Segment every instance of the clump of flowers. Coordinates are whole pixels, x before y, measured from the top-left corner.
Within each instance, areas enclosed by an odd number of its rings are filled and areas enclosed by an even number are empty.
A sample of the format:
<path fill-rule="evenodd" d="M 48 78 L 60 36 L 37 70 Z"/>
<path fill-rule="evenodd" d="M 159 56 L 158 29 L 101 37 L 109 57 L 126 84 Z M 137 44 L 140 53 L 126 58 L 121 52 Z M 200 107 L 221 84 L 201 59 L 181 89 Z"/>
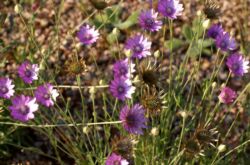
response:
<path fill-rule="evenodd" d="M 223 51 L 231 51 L 236 49 L 236 43 L 234 39 L 230 37 L 229 33 L 225 32 L 226 33 L 217 36 L 216 41 L 216 46 L 222 50 Z"/>
<path fill-rule="evenodd" d="M 135 88 L 136 87 L 132 86 L 132 82 L 128 79 L 122 77 L 120 78 L 115 78 L 115 79 L 111 81 L 110 87 L 110 91 L 114 97 L 115 97 L 120 100 L 124 101 L 127 98 L 131 98 L 133 93 L 134 93 L 135 89 Z"/>
<path fill-rule="evenodd" d="M 147 38 L 144 38 L 143 35 L 136 35 L 135 37 L 131 38 L 128 39 L 126 43 L 125 48 L 131 51 L 132 53 L 132 57 L 135 58 L 141 59 L 143 58 L 151 55 L 150 49 L 151 47 L 151 42 L 148 41 Z"/>
<path fill-rule="evenodd" d="M 235 53 L 231 55 L 227 58 L 226 64 L 231 72 L 235 75 L 239 76 L 243 76 L 245 72 L 246 73 L 247 73 L 249 68 L 248 63 L 249 65 L 249 61 L 246 61 L 241 54 L 237 53 Z"/>
<path fill-rule="evenodd" d="M 218 95 L 220 102 L 227 104 L 229 104 L 233 102 L 237 96 L 235 91 L 228 87 L 225 87 L 221 89 L 221 92 L 219 96 Z"/>
<path fill-rule="evenodd" d="M 212 38 L 215 39 L 220 35 L 221 35 L 225 32 L 224 31 L 221 24 L 215 24 L 213 25 L 208 29 L 207 36 Z"/>
<path fill-rule="evenodd" d="M 38 87 L 37 88 L 35 92 L 35 96 L 37 100 L 37 102 L 47 107 L 50 107 L 54 105 L 54 101 L 55 101 L 57 96 L 59 95 L 56 89 L 53 89 L 53 86 L 51 84 L 47 83 Z"/>
<path fill-rule="evenodd" d="M 124 60 L 121 60 L 116 62 L 113 66 L 113 69 L 114 77 L 118 78 L 117 77 L 131 78 L 130 77 L 130 75 L 135 72 L 135 68 L 134 70 L 135 65 L 131 60 L 129 64 L 129 60 L 127 59 Z"/>
<path fill-rule="evenodd" d="M 12 99 L 12 104 L 9 108 L 11 112 L 11 116 L 15 119 L 23 122 L 27 122 L 29 120 L 34 118 L 34 114 L 33 113 L 38 110 L 38 104 L 36 103 L 36 99 L 29 96 L 21 95 L 19 96 L 17 96 Z"/>
<path fill-rule="evenodd" d="M 1 78 L 0 79 L 0 98 L 3 98 L 8 99 L 12 96 L 14 95 L 14 85 L 12 84 L 12 80 L 8 78 L 3 77 Z"/>
<path fill-rule="evenodd" d="M 121 156 L 114 153 L 112 153 L 107 159 L 105 165 L 127 165 L 130 163 L 128 161 Z"/>
<path fill-rule="evenodd" d="M 146 30 L 153 31 L 151 32 L 157 31 L 161 28 L 162 24 L 162 22 L 157 20 L 157 16 L 158 14 L 156 11 L 155 13 L 153 9 L 150 10 L 141 12 L 140 16 L 139 17 L 139 23 L 142 28 Z"/>
<path fill-rule="evenodd" d="M 89 25 L 84 25 L 86 26 L 82 26 L 79 31 L 78 30 L 77 36 L 81 43 L 85 44 L 86 45 L 90 45 L 96 42 L 99 36 L 99 32 L 97 30 L 96 31 L 94 27 L 90 27 Z"/>
<path fill-rule="evenodd" d="M 143 128 L 147 128 L 146 124 L 147 120 L 145 117 L 145 111 L 141 105 L 137 104 L 136 104 L 131 108 L 130 109 L 127 105 L 123 107 L 120 113 L 119 117 L 122 122 L 123 126 L 125 130 L 132 134 L 143 134 Z"/>
<path fill-rule="evenodd" d="M 38 74 L 39 68 L 37 64 L 31 64 L 30 61 L 27 60 L 25 61 L 19 66 L 18 71 L 19 76 L 20 76 L 25 83 L 30 84 L 35 80 L 39 79 L 38 78 Z"/>
<path fill-rule="evenodd" d="M 170 19 L 176 19 L 178 15 L 179 16 L 182 15 L 183 8 L 183 4 L 181 4 L 180 5 L 179 0 L 160 0 L 158 4 L 158 9 L 159 13 L 160 13 L 164 16 L 169 18 Z"/>

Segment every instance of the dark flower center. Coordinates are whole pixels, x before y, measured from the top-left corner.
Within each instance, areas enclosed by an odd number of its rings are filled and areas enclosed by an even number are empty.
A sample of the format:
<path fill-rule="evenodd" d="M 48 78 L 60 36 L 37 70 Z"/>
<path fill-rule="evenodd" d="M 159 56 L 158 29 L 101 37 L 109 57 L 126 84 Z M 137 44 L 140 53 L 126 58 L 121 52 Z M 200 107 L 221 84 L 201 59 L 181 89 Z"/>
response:
<path fill-rule="evenodd" d="M 25 76 L 30 77 L 31 77 L 32 73 L 30 70 L 26 70 L 25 72 Z"/>
<path fill-rule="evenodd" d="M 120 165 L 120 161 L 119 160 L 115 160 L 114 163 L 114 165 Z"/>
<path fill-rule="evenodd" d="M 226 41 L 222 41 L 221 44 L 222 49 L 223 48 L 227 48 L 228 44 Z"/>
<path fill-rule="evenodd" d="M 9 90 L 8 89 L 6 86 L 2 86 L 1 88 L 0 86 L 0 91 L 3 95 L 4 94 L 8 93 Z"/>
<path fill-rule="evenodd" d="M 83 40 L 90 40 L 94 37 L 90 34 L 86 34 L 83 38 L 85 39 Z"/>
<path fill-rule="evenodd" d="M 215 39 L 217 37 L 218 33 L 217 31 L 213 31 L 211 35 L 211 37 Z"/>
<path fill-rule="evenodd" d="M 169 6 L 169 7 L 166 8 L 166 13 L 170 15 L 174 13 L 174 9 L 173 8 Z"/>
<path fill-rule="evenodd" d="M 130 126 L 134 126 L 138 119 L 136 118 L 137 117 L 131 114 L 127 116 L 126 119 L 126 123 Z"/>
<path fill-rule="evenodd" d="M 28 114 L 30 110 L 28 106 L 24 105 L 22 105 L 21 107 L 20 105 L 19 112 L 23 115 L 27 115 Z"/>
<path fill-rule="evenodd" d="M 148 18 L 145 22 L 146 26 L 150 27 L 153 26 L 154 22 L 154 20 L 149 18 L 149 20 Z"/>
<path fill-rule="evenodd" d="M 123 67 L 120 68 L 120 72 L 123 76 L 124 75 L 127 73 L 127 69 Z"/>
<path fill-rule="evenodd" d="M 123 86 L 119 86 L 117 89 L 119 94 L 121 94 L 125 92 L 125 88 Z"/>
<path fill-rule="evenodd" d="M 136 45 L 135 45 L 133 50 L 134 50 L 135 53 L 141 53 L 143 50 L 143 46 L 139 44 L 138 44 Z"/>
<path fill-rule="evenodd" d="M 240 64 L 239 63 L 235 63 L 232 65 L 232 69 L 235 71 L 239 70 L 240 68 Z"/>
<path fill-rule="evenodd" d="M 42 97 L 46 100 L 50 99 L 50 95 L 48 94 L 46 94 Z"/>

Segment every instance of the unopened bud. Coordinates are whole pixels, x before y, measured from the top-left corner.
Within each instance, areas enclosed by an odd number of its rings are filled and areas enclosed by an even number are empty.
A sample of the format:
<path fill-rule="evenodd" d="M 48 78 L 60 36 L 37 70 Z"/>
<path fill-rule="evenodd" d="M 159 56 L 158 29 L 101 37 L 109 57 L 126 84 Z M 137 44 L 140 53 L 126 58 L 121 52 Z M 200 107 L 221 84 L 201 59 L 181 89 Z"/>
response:
<path fill-rule="evenodd" d="M 125 54 L 127 58 L 128 56 L 128 59 L 131 55 L 131 51 L 129 50 L 125 50 Z"/>
<path fill-rule="evenodd" d="M 160 51 L 158 50 L 154 52 L 154 56 L 155 58 L 159 58 L 160 56 Z"/>
<path fill-rule="evenodd" d="M 153 136 L 155 136 L 159 135 L 159 129 L 157 127 L 153 127 L 151 130 L 150 134 Z"/>
<path fill-rule="evenodd" d="M 204 29 L 207 29 L 208 28 L 210 24 L 210 20 L 208 19 L 206 19 L 203 23 L 202 25 Z"/>
<path fill-rule="evenodd" d="M 82 131 L 84 132 L 82 133 L 88 134 L 89 130 L 88 126 L 84 126 L 86 127 L 83 127 Z"/>
<path fill-rule="evenodd" d="M 20 4 L 16 4 L 18 5 L 15 5 L 14 10 L 17 14 L 20 14 L 22 11 L 22 6 Z"/>
<path fill-rule="evenodd" d="M 214 82 L 212 84 L 212 88 L 215 88 L 217 84 L 218 83 Z"/>
<path fill-rule="evenodd" d="M 226 151 L 226 145 L 222 144 L 218 146 L 218 150 L 219 152 L 223 152 Z"/>

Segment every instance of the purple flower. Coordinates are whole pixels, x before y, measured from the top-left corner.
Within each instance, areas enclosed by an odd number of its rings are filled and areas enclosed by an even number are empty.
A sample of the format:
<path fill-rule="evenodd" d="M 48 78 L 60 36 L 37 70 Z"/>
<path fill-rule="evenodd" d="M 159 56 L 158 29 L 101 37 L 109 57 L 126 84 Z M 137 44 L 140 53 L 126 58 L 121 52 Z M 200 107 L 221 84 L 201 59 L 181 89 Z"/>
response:
<path fill-rule="evenodd" d="M 120 100 L 124 101 L 127 98 L 131 98 L 133 93 L 134 93 L 135 89 L 135 87 L 133 87 L 131 81 L 129 79 L 122 77 L 120 78 L 116 78 L 112 81 L 111 82 L 110 87 L 110 91 L 114 97 L 115 97 Z"/>
<path fill-rule="evenodd" d="M 147 120 L 145 117 L 145 111 L 141 105 L 137 104 L 135 104 L 131 109 L 128 106 L 124 106 L 121 111 L 119 117 L 122 122 L 124 129 L 130 133 L 135 134 L 143 134 L 142 128 L 147 128 L 146 124 Z"/>
<path fill-rule="evenodd" d="M 8 99 L 12 96 L 14 95 L 14 84 L 13 86 L 12 81 L 11 79 L 2 77 L 1 79 L 0 77 L 0 97 L 3 98 Z"/>
<path fill-rule="evenodd" d="M 217 38 L 217 36 L 221 35 L 225 32 L 224 31 L 221 25 L 219 24 L 215 24 L 213 25 L 209 28 L 207 32 L 207 36 L 212 38 L 215 39 Z"/>
<path fill-rule="evenodd" d="M 39 69 L 37 64 L 32 64 L 28 61 L 27 60 L 25 61 L 19 66 L 18 71 L 19 76 L 20 76 L 25 83 L 30 84 L 34 81 L 32 80 L 37 80 L 38 78 L 38 73 Z"/>
<path fill-rule="evenodd" d="M 107 159 L 105 165 L 127 165 L 130 163 L 125 159 L 123 159 L 123 157 L 114 153 L 112 153 Z"/>
<path fill-rule="evenodd" d="M 225 34 L 218 35 L 216 39 L 216 46 L 222 50 L 225 51 L 231 51 L 235 49 L 236 48 L 236 44 L 234 39 L 230 37 L 229 33 L 223 33 Z"/>
<path fill-rule="evenodd" d="M 151 32 L 156 31 L 157 31 L 161 28 L 162 22 L 157 20 L 157 16 L 158 14 L 156 11 L 155 13 L 153 9 L 150 10 L 141 12 L 140 16 L 139 17 L 139 22 L 140 26 L 146 30 L 153 31 Z"/>
<path fill-rule="evenodd" d="M 121 60 L 116 62 L 113 66 L 114 77 L 117 78 L 123 77 L 125 78 L 129 78 L 131 73 L 135 72 L 134 68 L 135 66 L 136 65 L 132 63 L 132 62 L 131 60 L 129 65 L 128 59 L 124 59 L 126 60 Z"/>
<path fill-rule="evenodd" d="M 151 55 L 150 49 L 151 47 L 151 42 L 150 42 L 145 38 L 141 35 L 136 35 L 135 37 L 128 39 L 126 43 L 125 48 L 130 50 L 132 53 L 132 57 L 135 58 L 141 59 L 141 58 Z"/>
<path fill-rule="evenodd" d="M 218 95 L 220 102 L 227 104 L 229 104 L 233 102 L 237 96 L 235 90 L 234 92 L 231 88 L 227 87 L 224 87 L 224 89 L 223 87 L 219 96 Z"/>
<path fill-rule="evenodd" d="M 158 12 L 159 12 L 164 16 L 169 18 L 170 19 L 175 19 L 182 14 L 183 9 L 183 5 L 179 3 L 179 0 L 160 0 L 158 3 Z"/>
<path fill-rule="evenodd" d="M 86 26 L 82 26 L 79 31 L 78 30 L 77 36 L 81 43 L 82 42 L 84 44 L 89 45 L 95 43 L 99 36 L 99 32 L 97 30 L 96 31 L 94 27 L 91 28 L 89 25 L 84 25 Z"/>
<path fill-rule="evenodd" d="M 55 101 L 57 96 L 59 95 L 57 91 L 58 90 L 53 89 L 53 86 L 51 84 L 47 83 L 45 84 L 37 87 L 37 88 L 35 92 L 35 96 L 37 100 L 37 102 L 47 107 L 50 107 L 54 105 L 54 101 Z"/>
<path fill-rule="evenodd" d="M 231 55 L 227 58 L 226 64 L 231 72 L 235 75 L 242 76 L 245 74 L 243 73 L 247 73 L 249 68 L 248 63 L 249 65 L 249 61 L 246 61 L 241 54 L 237 53 L 235 53 Z"/>
<path fill-rule="evenodd" d="M 9 107 L 9 108 L 11 111 L 11 116 L 15 119 L 23 122 L 27 122 L 29 120 L 34 118 L 34 116 L 33 112 L 37 111 L 38 109 L 38 105 L 35 98 L 32 98 L 28 96 L 22 95 L 18 96 L 17 96 L 12 99 L 12 106 Z"/>

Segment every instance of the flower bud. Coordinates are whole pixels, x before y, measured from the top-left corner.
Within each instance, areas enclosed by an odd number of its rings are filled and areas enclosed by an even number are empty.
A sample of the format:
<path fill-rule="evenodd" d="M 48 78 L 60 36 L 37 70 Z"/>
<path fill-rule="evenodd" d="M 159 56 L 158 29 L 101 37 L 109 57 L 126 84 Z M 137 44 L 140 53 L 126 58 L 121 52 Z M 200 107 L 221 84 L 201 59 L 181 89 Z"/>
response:
<path fill-rule="evenodd" d="M 20 4 L 16 4 L 18 5 L 15 5 L 14 10 L 17 14 L 20 14 L 22 11 L 23 10 L 21 5 Z"/>
<path fill-rule="evenodd" d="M 150 134 L 153 136 L 155 136 L 159 135 L 159 129 L 157 127 L 153 127 L 151 130 Z"/>
<path fill-rule="evenodd" d="M 221 152 L 227 151 L 226 150 L 226 145 L 222 144 L 221 143 L 218 147 L 218 151 Z"/>

